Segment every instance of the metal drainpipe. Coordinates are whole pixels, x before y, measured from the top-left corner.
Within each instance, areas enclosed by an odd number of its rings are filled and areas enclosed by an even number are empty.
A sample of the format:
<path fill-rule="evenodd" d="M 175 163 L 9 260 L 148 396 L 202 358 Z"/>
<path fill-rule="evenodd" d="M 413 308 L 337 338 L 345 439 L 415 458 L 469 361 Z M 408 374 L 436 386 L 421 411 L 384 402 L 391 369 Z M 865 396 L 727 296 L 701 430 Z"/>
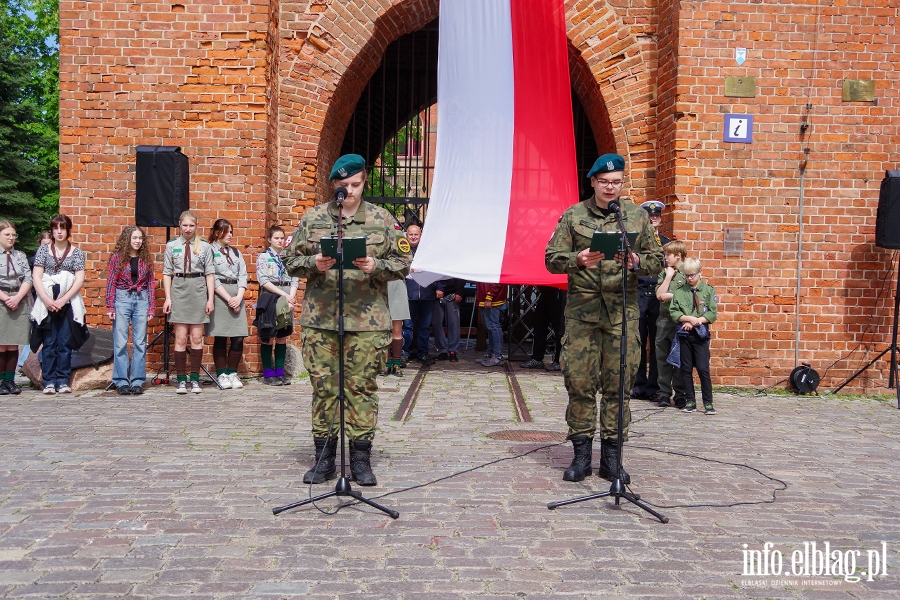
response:
<path fill-rule="evenodd" d="M 798 217 L 799 224 L 797 250 L 797 265 L 795 309 L 795 367 L 800 365 L 800 314 L 802 283 L 802 251 L 803 229 L 804 222 L 803 217 L 805 181 L 805 173 L 808 163 L 809 148 L 804 150 L 806 155 L 800 165 L 801 176 L 800 179 L 799 206 Z"/>

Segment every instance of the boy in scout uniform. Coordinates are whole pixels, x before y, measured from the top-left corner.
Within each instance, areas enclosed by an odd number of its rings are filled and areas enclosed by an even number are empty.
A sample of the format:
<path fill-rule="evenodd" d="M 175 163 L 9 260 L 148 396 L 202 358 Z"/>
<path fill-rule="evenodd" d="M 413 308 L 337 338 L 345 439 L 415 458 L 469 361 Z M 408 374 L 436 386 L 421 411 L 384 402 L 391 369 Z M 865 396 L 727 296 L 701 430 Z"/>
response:
<path fill-rule="evenodd" d="M 685 277 L 688 284 L 675 291 L 670 307 L 671 320 L 680 323 L 682 332 L 686 331 L 688 335 L 677 335 L 680 345 L 681 373 L 687 396 L 684 412 L 695 412 L 696 403 L 692 372 L 695 367 L 701 382 L 701 393 L 706 415 L 716 415 L 713 405 L 712 388 L 710 373 L 710 349 L 711 333 L 708 326 L 716 321 L 718 298 L 714 288 L 701 279 L 701 262 L 693 257 L 687 259 L 684 264 Z"/>
<path fill-rule="evenodd" d="M 656 296 L 660 303 L 659 314 L 656 325 L 656 354 L 659 387 L 658 406 L 663 407 L 674 406 L 679 409 L 684 407 L 686 395 L 680 371 L 666 361 L 676 337 L 677 325 L 670 317 L 670 306 L 674 291 L 686 285 L 683 264 L 687 252 L 686 245 L 680 241 L 671 241 L 663 246 L 666 267 L 659 275 L 656 290 Z"/>
<path fill-rule="evenodd" d="M 390 212 L 361 200 L 366 179 L 365 162 L 362 156 L 351 154 L 339 158 L 331 171 L 330 179 L 335 189 L 342 186 L 348 190 L 342 208 L 344 238 L 365 237 L 366 256 L 352 261 L 355 268 L 344 270 L 344 317 L 345 429 L 349 439 L 351 477 L 360 485 L 371 486 L 377 483 L 369 462 L 377 419 L 377 377 L 386 367 L 387 349 L 391 342 L 391 319 L 387 299 L 387 281 L 404 279 L 409 270 L 411 260 L 410 247 Z M 306 210 L 295 232 L 283 263 L 290 275 L 307 279 L 300 322 L 303 357 L 313 386 L 312 432 L 316 450 L 316 465 L 304 475 L 303 483 L 321 483 L 336 477 L 335 457 L 338 431 L 337 412 L 339 347 L 338 342 L 338 271 L 334 259 L 323 255 L 319 244 L 323 237 L 336 235 L 339 205 L 331 202 Z"/>
<path fill-rule="evenodd" d="M 590 252 L 591 239 L 595 231 L 617 232 L 618 228 L 614 211 L 609 208 L 610 201 L 619 201 L 624 183 L 624 159 L 616 154 L 606 154 L 597 159 L 588 174 L 594 193 L 590 198 L 571 207 L 562 215 L 546 249 L 545 264 L 550 273 L 568 274 L 568 298 L 565 314 L 562 359 L 564 379 L 569 398 L 566 416 L 574 451 L 573 461 L 562 477 L 567 481 L 581 481 L 590 471 L 593 438 L 597 427 L 597 392 L 601 390 L 600 423 L 602 461 L 598 475 L 613 480 L 617 476 L 618 444 L 617 426 L 621 328 L 622 322 L 622 260 L 604 260 L 603 252 Z M 646 211 L 629 202 L 622 202 L 621 215 L 627 231 L 637 232 L 637 238 L 628 257 L 626 316 L 628 321 L 623 433 L 627 441 L 630 414 L 627 392 L 631 387 L 639 358 L 637 285 L 639 276 L 659 273 L 663 263 L 662 252 Z M 631 480 L 624 468 L 620 478 L 627 484 Z"/>

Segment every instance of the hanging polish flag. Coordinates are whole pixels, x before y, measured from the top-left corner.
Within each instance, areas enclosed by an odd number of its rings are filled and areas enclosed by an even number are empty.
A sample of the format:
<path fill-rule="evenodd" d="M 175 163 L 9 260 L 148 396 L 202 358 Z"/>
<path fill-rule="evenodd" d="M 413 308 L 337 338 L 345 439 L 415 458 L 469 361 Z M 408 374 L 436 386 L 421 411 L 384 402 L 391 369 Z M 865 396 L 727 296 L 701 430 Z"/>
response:
<path fill-rule="evenodd" d="M 563 0 L 444 0 L 440 3 L 438 79 L 438 129 L 434 179 L 422 239 L 412 265 L 415 279 L 423 284 L 448 276 L 479 282 L 565 286 L 566 276 L 548 274 L 544 262 L 545 248 L 564 209 L 578 201 L 573 119 Z"/>

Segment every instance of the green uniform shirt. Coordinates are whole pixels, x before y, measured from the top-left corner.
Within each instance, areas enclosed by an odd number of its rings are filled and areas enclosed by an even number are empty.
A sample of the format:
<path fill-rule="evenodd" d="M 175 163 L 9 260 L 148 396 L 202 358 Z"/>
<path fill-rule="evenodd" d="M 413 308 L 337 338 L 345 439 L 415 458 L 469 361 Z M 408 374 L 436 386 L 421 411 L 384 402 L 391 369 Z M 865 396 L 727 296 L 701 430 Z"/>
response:
<path fill-rule="evenodd" d="M 681 316 L 686 315 L 697 317 L 705 317 L 710 324 L 716 321 L 718 297 L 713 287 L 702 280 L 697 285 L 697 294 L 698 306 L 694 306 L 693 289 L 690 285 L 684 285 L 674 292 L 670 307 L 670 318 L 677 323 Z"/>
<path fill-rule="evenodd" d="M 594 231 L 618 232 L 615 215 L 603 216 L 592 197 L 565 210 L 546 248 L 545 263 L 549 272 L 568 275 L 568 293 L 565 314 L 567 318 L 588 322 L 599 322 L 603 319 L 614 325 L 621 323 L 622 283 L 622 273 L 621 264 L 613 260 L 602 260 L 597 265 L 587 268 L 578 266 L 576 261 L 578 252 L 590 247 Z M 640 265 L 636 270 L 627 272 L 628 303 L 626 310 L 629 320 L 638 320 L 637 288 L 639 275 L 650 276 L 663 268 L 664 259 L 660 244 L 650 221 L 647 211 L 628 201 L 621 201 L 622 218 L 627 231 L 638 233 L 633 250 L 640 258 Z"/>
<path fill-rule="evenodd" d="M 669 284 L 668 292 L 673 294 L 678 289 L 687 284 L 687 282 L 682 265 L 678 267 L 676 272 Z M 670 309 L 671 299 L 667 301 L 660 301 L 660 306 L 659 315 L 670 319 Z M 662 283 L 665 279 L 666 274 L 664 268 L 658 276 L 658 282 L 656 286 L 657 292 L 660 288 Z"/>
<path fill-rule="evenodd" d="M 344 330 L 349 331 L 390 331 L 391 323 L 387 300 L 387 281 L 402 279 L 408 274 L 412 257 L 408 243 L 396 224 L 395 218 L 383 208 L 362 201 L 353 217 L 343 219 L 343 237 L 366 237 L 366 255 L 375 258 L 376 265 L 373 273 L 368 275 L 357 269 L 344 269 Z M 338 330 L 337 267 L 322 273 L 315 266 L 315 255 L 320 253 L 320 241 L 322 237 L 335 236 L 337 232 L 337 207 L 332 203 L 317 206 L 306 211 L 294 232 L 291 243 L 282 261 L 290 276 L 307 279 L 300 320 L 300 325 L 329 330 Z"/>

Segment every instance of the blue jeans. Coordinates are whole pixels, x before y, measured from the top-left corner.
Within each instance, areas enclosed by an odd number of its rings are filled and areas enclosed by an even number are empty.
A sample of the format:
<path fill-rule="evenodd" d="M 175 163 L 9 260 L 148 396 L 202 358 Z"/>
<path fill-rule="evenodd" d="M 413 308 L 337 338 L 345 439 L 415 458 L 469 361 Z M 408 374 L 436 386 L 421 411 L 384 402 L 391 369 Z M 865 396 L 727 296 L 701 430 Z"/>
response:
<path fill-rule="evenodd" d="M 492 307 L 490 308 L 482 308 L 482 321 L 487 331 L 488 336 L 487 341 L 487 345 L 488 353 L 499 358 L 502 354 L 502 347 L 503 335 L 500 323 L 500 308 Z"/>
<path fill-rule="evenodd" d="M 147 331 L 149 304 L 149 296 L 146 290 L 136 293 L 117 289 L 115 299 L 115 315 L 113 336 L 114 340 L 114 351 L 113 382 L 116 387 L 131 385 L 143 385 L 146 379 L 146 363 Z M 129 325 L 131 326 L 133 350 L 129 374 L 128 337 Z"/>
<path fill-rule="evenodd" d="M 56 313 L 50 313 L 50 329 L 43 330 L 43 347 L 39 356 L 42 372 L 43 387 L 68 385 L 71 371 L 71 359 L 72 351 L 68 346 L 71 336 L 70 327 L 67 317 L 68 311 L 64 310 Z"/>
<path fill-rule="evenodd" d="M 421 357 L 427 354 L 429 349 L 429 343 L 430 331 L 435 300 L 409 300 L 410 319 L 404 321 L 403 326 L 402 333 L 404 341 L 403 352 L 408 355 L 411 354 L 411 350 L 414 330 L 414 322 L 418 320 L 417 356 Z"/>

